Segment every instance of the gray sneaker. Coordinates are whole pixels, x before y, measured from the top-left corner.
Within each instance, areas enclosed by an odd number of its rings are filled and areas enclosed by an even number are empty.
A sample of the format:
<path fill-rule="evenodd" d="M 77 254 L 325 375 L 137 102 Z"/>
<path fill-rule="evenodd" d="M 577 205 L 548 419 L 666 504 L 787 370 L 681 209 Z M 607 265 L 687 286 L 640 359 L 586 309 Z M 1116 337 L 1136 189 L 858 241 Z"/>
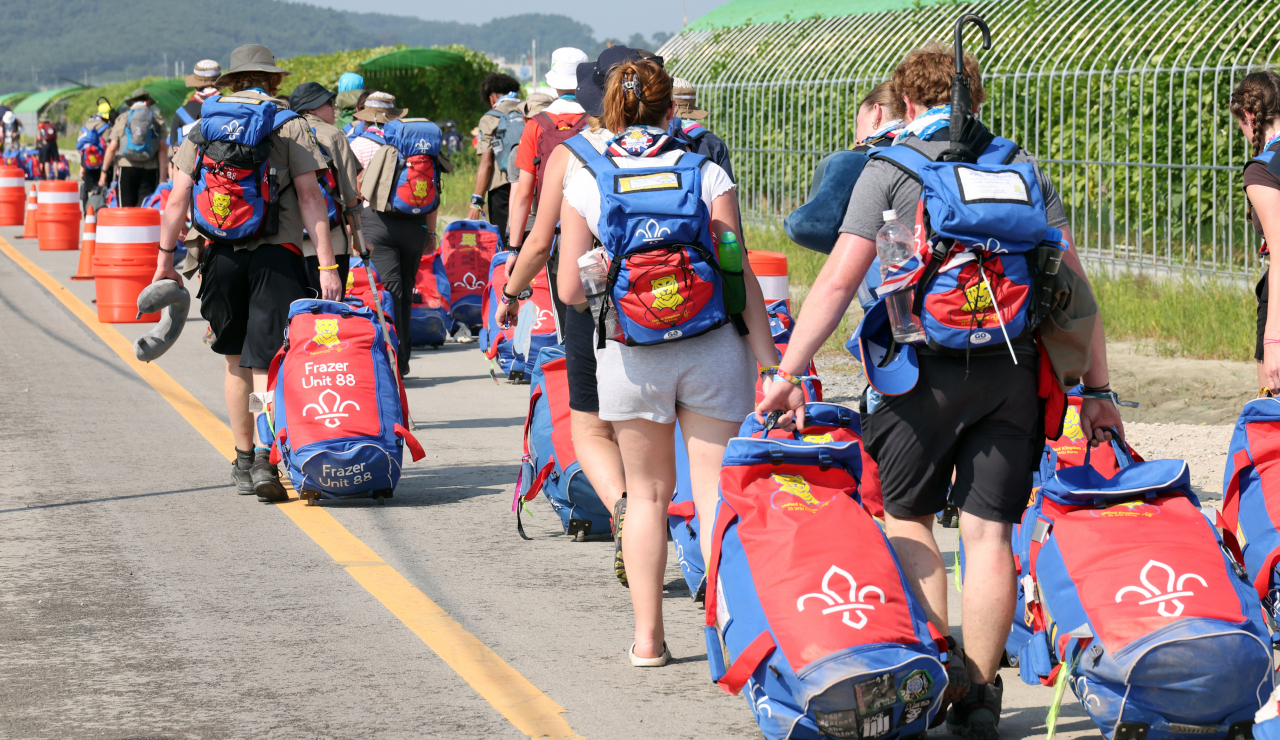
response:
<path fill-rule="evenodd" d="M 997 740 L 999 736 L 998 729 L 1002 707 L 1003 686 L 1001 677 L 997 676 L 994 682 L 985 684 L 972 684 L 969 693 L 962 699 L 951 706 L 947 713 L 946 724 L 949 732 L 960 737 L 964 740 Z"/>

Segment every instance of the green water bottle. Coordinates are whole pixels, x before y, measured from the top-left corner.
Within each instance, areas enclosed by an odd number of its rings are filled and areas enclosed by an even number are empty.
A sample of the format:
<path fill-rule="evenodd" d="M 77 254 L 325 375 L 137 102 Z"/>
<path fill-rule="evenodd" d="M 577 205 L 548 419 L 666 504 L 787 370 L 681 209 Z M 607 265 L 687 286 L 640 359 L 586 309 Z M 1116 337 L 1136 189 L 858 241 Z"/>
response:
<path fill-rule="evenodd" d="M 724 296 L 727 313 L 731 315 L 742 314 L 745 309 L 746 295 L 744 277 L 742 248 L 733 232 L 725 232 L 718 243 L 718 259 L 724 278 Z"/>

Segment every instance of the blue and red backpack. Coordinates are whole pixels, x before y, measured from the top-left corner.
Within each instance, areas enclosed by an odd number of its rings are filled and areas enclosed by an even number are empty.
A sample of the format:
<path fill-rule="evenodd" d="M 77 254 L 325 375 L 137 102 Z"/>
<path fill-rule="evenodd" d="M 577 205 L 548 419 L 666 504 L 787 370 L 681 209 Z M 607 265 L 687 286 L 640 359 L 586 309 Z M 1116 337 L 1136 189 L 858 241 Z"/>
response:
<path fill-rule="evenodd" d="M 541 350 L 532 370 L 530 404 L 524 430 L 524 454 L 513 500 L 513 510 L 517 515 L 517 530 L 524 539 L 531 539 L 524 532 L 521 515 L 525 502 L 532 500 L 541 492 L 545 495 L 560 519 L 565 533 L 579 542 L 591 535 L 609 535 L 611 517 L 578 462 L 572 439 L 565 354 L 561 346 L 552 346 Z"/>
<path fill-rule="evenodd" d="M 767 739 L 849 737 L 897 739 L 922 735 L 939 710 L 947 683 L 945 641 L 928 621 L 882 531 L 858 500 L 858 483 L 861 459 L 858 442 L 809 444 L 799 440 L 733 438 L 726 449 L 708 573 L 706 636 L 711 677 L 728 693 L 744 692 L 761 731 Z"/>
<path fill-rule="evenodd" d="M 407 401 L 396 377 L 394 349 L 384 341 L 373 310 L 339 302 L 305 299 L 292 302 L 284 344 L 273 360 L 268 375 L 268 392 L 272 396 L 257 425 L 261 439 L 272 446 L 272 462 L 285 462 L 293 487 L 305 498 L 389 497 L 400 478 L 404 446 L 408 446 L 415 461 L 423 456 L 422 448 L 407 428 Z"/>
<path fill-rule="evenodd" d="M 1086 448 L 1084 465 L 1054 470 L 1056 461 L 1046 454 L 1042 483 L 1016 531 L 1013 544 L 1022 593 L 1023 612 L 1014 616 L 1032 633 L 1017 657 L 1023 681 L 1048 685 L 1067 682 L 1105 738 L 1241 738 L 1273 688 L 1271 644 L 1259 599 L 1191 491 L 1188 465 L 1182 460 L 1133 461 L 1122 446 L 1113 445 L 1121 469 L 1108 479 L 1090 463 L 1091 452 Z"/>
<path fill-rule="evenodd" d="M 599 236 L 609 256 L 610 266 L 605 307 L 616 310 L 618 331 L 610 337 L 604 328 L 607 310 L 601 310 L 600 347 L 607 338 L 630 346 L 658 344 L 708 333 L 728 322 L 721 271 L 715 253 L 708 208 L 702 199 L 702 166 L 710 160 L 701 155 L 684 152 L 674 164 L 620 169 L 611 157 L 600 153 L 583 137 L 577 135 L 564 142 L 595 178 L 600 194 Z"/>
<path fill-rule="evenodd" d="M 337 228 L 342 222 L 341 209 L 339 205 L 340 196 L 333 156 L 331 152 L 321 143 L 316 135 L 316 131 L 314 127 L 311 128 L 313 142 L 321 152 L 327 165 L 326 169 L 317 172 L 317 178 L 321 193 L 325 201 L 330 229 Z"/>
<path fill-rule="evenodd" d="M 232 95 L 220 96 L 216 95 L 204 100 L 199 128 L 189 135 L 200 149 L 193 193 L 193 226 L 214 242 L 234 244 L 243 243 L 260 236 L 271 236 L 277 233 L 280 207 L 279 192 L 283 187 L 269 169 L 270 134 L 298 115 L 288 110 L 278 111 L 274 102 L 253 97 Z"/>
<path fill-rule="evenodd" d="M 445 229 L 439 250 L 444 269 L 450 283 L 450 309 L 453 320 L 460 324 L 478 328 L 483 324 L 483 305 L 489 270 L 495 254 L 504 249 L 497 226 L 484 221 L 459 220 L 451 222 Z"/>
<path fill-rule="evenodd" d="M 880 298 L 902 290 L 915 289 L 913 310 L 921 319 L 929 346 L 942 352 L 959 352 L 1011 342 L 1033 333 L 1042 317 L 1035 294 L 1036 250 L 1041 247 L 1065 251 L 1068 247 L 1061 231 L 1049 227 L 1035 164 L 1013 162 L 1020 147 L 1008 139 L 994 137 L 974 163 L 940 162 L 913 146 L 914 137 L 900 138 L 894 146 L 871 150 L 872 159 L 891 163 L 922 184 L 922 198 L 915 225 L 916 253 L 902 265 L 892 266 L 883 283 L 875 289 Z"/>
<path fill-rule="evenodd" d="M 421 258 L 414 289 L 410 311 L 410 333 L 413 346 L 425 346 L 440 347 L 449 337 L 450 284 L 437 250 Z"/>
<path fill-rule="evenodd" d="M 554 305 L 551 296 L 547 271 L 543 270 L 532 282 L 530 299 L 538 311 L 538 320 L 533 329 L 527 354 L 516 353 L 514 343 L 517 326 L 502 327 L 499 312 L 503 305 L 498 297 L 505 288 L 507 280 L 504 265 L 514 253 L 504 251 L 495 255 L 490 267 L 488 285 L 484 293 L 482 308 L 484 320 L 480 340 L 481 346 L 491 364 L 490 374 L 495 378 L 500 374 L 515 382 L 521 382 L 531 375 L 540 349 L 558 345 L 555 323 Z"/>
<path fill-rule="evenodd" d="M 439 204 L 440 178 L 438 159 L 441 150 L 442 134 L 438 126 L 424 118 L 396 119 L 383 125 L 382 136 L 386 144 L 396 148 L 398 159 L 394 190 L 387 203 L 388 213 L 409 216 L 425 215 L 436 209 Z"/>
<path fill-rule="evenodd" d="M 1264 398 L 1247 402 L 1237 422 L 1230 446 L 1224 480 L 1224 499 L 1220 518 L 1224 539 L 1237 554 L 1268 614 L 1273 628 L 1280 619 L 1280 399 Z"/>
<path fill-rule="evenodd" d="M 80 154 L 82 168 L 89 170 L 100 170 L 104 163 L 106 147 L 102 139 L 102 133 L 109 129 L 104 120 L 94 117 L 89 123 L 98 122 L 99 126 L 91 126 L 87 123 L 81 129 L 77 140 L 76 147 Z"/>
<path fill-rule="evenodd" d="M 349 257 L 349 269 L 344 300 L 357 302 L 362 306 L 372 311 L 376 309 L 373 303 L 373 292 L 370 287 L 364 260 L 356 254 Z M 396 331 L 394 324 L 396 308 L 396 301 L 382 283 L 375 267 L 370 263 L 377 292 L 381 298 L 384 316 L 394 339 Z"/>

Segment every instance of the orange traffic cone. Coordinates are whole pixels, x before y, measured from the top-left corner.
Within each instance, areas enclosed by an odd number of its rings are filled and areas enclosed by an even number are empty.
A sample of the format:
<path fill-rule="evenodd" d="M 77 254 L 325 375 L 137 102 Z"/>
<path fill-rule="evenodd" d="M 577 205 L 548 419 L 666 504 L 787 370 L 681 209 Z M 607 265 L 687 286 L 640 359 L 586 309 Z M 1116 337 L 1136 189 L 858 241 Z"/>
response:
<path fill-rule="evenodd" d="M 83 224 L 83 230 L 77 274 L 72 276 L 71 280 L 90 280 L 94 279 L 92 267 L 96 244 L 96 217 L 92 206 L 87 206 Z"/>
<path fill-rule="evenodd" d="M 34 188 L 28 191 L 28 196 L 26 206 L 26 214 L 23 234 L 17 238 L 26 239 L 33 239 L 37 238 L 37 196 Z"/>

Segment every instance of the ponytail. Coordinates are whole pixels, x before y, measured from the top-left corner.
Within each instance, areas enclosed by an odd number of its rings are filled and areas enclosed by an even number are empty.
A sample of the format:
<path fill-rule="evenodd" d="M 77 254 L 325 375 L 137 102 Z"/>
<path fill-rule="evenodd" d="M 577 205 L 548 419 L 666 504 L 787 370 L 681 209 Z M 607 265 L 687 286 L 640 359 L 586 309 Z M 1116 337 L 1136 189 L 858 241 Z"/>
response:
<path fill-rule="evenodd" d="M 607 129 L 618 132 L 634 124 L 661 126 L 672 104 L 672 79 L 666 70 L 651 60 L 644 59 L 623 62 L 610 69 L 605 86 L 603 121 Z"/>

